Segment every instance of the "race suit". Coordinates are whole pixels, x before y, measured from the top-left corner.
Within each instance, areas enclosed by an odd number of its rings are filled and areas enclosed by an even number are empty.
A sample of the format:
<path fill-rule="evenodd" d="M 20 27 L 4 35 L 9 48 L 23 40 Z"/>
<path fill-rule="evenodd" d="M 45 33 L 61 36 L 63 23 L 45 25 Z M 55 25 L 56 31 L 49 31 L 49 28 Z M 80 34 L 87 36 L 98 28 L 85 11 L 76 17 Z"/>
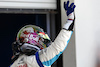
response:
<path fill-rule="evenodd" d="M 63 28 L 58 35 L 54 41 L 55 42 L 52 42 L 50 46 L 46 48 L 41 50 L 42 51 L 37 52 L 37 54 L 35 55 L 28 56 L 24 54 L 24 55 L 19 56 L 19 58 L 9 67 L 51 67 L 52 64 L 56 61 L 66 48 L 68 44 L 70 39 L 73 32 L 72 30 L 68 30 L 69 26 L 73 23 L 73 20 L 67 20 L 67 22 L 64 26 Z M 70 14 L 69 19 L 70 17 L 74 14 Z M 43 66 L 41 66 L 42 63 Z M 38 56 L 38 60 L 37 58 Z M 39 63 L 38 61 L 39 59 Z"/>
<path fill-rule="evenodd" d="M 39 53 L 40 62 L 41 61 L 44 67 L 50 67 L 58 58 L 63 52 L 66 48 L 70 39 L 71 35 L 72 35 L 72 31 L 67 31 L 63 29 L 62 29 L 60 33 L 55 40 L 50 46 L 45 49 L 44 49 L 37 53 Z M 40 67 L 37 62 L 36 57 L 36 55 L 26 56 L 28 55 L 22 55 L 10 66 L 13 67 Z"/>

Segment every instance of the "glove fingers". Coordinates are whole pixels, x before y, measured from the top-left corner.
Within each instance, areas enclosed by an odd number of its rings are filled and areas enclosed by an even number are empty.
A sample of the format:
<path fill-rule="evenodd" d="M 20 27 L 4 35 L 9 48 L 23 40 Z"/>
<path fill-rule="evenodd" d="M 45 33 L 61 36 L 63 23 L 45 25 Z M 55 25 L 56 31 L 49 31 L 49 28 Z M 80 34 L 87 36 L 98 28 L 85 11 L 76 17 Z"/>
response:
<path fill-rule="evenodd" d="M 64 2 L 64 7 L 66 11 L 66 2 Z"/>
<path fill-rule="evenodd" d="M 71 3 L 70 8 L 73 8 L 74 4 L 75 3 Z"/>
<path fill-rule="evenodd" d="M 73 9 L 73 11 L 76 6 L 74 4 Z"/>
<path fill-rule="evenodd" d="M 68 8 L 69 2 L 68 0 L 66 5 L 67 5 Z"/>
<path fill-rule="evenodd" d="M 64 6 L 65 10 L 67 10 L 69 3 L 69 2 L 68 0 L 66 5 L 66 2 L 64 2 Z"/>

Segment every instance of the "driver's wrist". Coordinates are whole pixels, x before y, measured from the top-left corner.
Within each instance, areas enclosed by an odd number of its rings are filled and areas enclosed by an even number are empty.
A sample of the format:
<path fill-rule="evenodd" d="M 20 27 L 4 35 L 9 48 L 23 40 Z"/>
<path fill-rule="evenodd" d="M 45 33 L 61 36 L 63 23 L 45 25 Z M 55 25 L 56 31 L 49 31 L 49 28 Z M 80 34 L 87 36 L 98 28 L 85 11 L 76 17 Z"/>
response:
<path fill-rule="evenodd" d="M 72 13 L 68 15 L 68 20 L 74 20 L 74 13 L 72 11 Z"/>

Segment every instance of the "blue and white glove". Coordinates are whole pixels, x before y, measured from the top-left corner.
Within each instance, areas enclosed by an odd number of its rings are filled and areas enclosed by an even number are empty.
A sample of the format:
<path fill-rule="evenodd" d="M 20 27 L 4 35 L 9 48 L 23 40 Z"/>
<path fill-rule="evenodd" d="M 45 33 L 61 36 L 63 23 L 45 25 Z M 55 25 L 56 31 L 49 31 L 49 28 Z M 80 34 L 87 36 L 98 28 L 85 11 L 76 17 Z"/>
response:
<path fill-rule="evenodd" d="M 69 1 L 66 2 L 68 3 L 64 2 L 64 8 L 68 17 L 67 23 L 63 26 L 63 29 L 70 30 L 72 31 L 74 27 L 74 18 L 75 20 L 74 15 L 74 10 L 76 6 L 73 4 L 75 3 L 71 3 L 70 7 L 69 5 Z"/>

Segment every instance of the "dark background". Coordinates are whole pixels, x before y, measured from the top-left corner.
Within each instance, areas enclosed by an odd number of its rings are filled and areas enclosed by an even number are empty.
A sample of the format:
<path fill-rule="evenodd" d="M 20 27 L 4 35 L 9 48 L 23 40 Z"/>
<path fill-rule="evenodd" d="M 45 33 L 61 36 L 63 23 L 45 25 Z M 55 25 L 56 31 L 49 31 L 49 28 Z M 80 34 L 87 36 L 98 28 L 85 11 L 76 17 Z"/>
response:
<path fill-rule="evenodd" d="M 12 41 L 13 43 L 16 39 L 17 34 L 20 29 L 21 28 L 25 25 L 32 24 L 42 27 L 46 33 L 46 14 L 0 14 L 0 46 L 1 44 L 0 49 L 0 67 L 8 67 L 9 66 L 11 62 L 12 52 L 12 45 L 11 47 Z"/>

